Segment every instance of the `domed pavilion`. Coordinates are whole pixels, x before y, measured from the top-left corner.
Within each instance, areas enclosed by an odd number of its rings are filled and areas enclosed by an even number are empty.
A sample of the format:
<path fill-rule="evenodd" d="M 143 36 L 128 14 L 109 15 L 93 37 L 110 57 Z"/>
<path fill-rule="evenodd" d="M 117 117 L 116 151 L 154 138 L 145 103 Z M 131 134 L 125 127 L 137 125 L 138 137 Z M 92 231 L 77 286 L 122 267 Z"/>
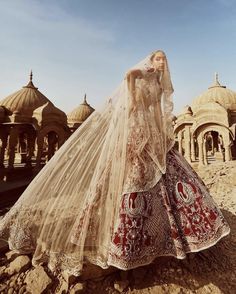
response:
<path fill-rule="evenodd" d="M 95 109 L 90 106 L 87 101 L 86 95 L 85 93 L 84 100 L 80 105 L 67 115 L 68 123 L 68 125 L 72 133 L 91 115 L 93 113 Z"/>
<path fill-rule="evenodd" d="M 20 90 L 10 95 L 1 101 L 0 102 L 0 168 L 13 168 L 15 164 L 25 163 L 26 166 L 31 166 L 34 162 L 38 167 L 44 162 L 50 159 L 58 148 L 64 143 L 70 134 L 67 124 L 67 118 L 65 113 L 59 109 L 55 107 L 53 103 L 38 90 L 34 85 L 32 80 L 33 76 L 31 71 L 29 83 Z M 4 157 L 6 160 L 4 163 Z"/>
<path fill-rule="evenodd" d="M 235 137 L 236 115 L 236 92 L 233 91 L 221 85 L 216 74 L 214 84 L 196 98 L 193 101 L 191 106 L 187 105 L 177 117 L 174 129 L 177 145 L 180 153 L 184 155 L 189 162 L 194 162 L 198 161 L 200 165 L 205 165 L 213 161 L 229 161 L 236 158 L 236 144 Z"/>

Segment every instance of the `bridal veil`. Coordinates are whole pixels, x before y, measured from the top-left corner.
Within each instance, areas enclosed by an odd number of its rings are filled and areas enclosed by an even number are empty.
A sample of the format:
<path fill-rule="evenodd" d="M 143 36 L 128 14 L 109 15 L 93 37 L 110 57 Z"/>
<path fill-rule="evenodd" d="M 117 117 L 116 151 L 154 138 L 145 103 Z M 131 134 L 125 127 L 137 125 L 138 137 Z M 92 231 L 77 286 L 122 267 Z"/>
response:
<path fill-rule="evenodd" d="M 33 253 L 33 264 L 47 263 L 54 272 L 61 271 L 67 271 L 77 275 L 81 271 L 83 263 L 87 260 L 107 268 L 107 258 L 111 238 L 115 228 L 122 195 L 129 192 L 145 191 L 153 187 L 160 179 L 162 175 L 166 170 L 166 155 L 173 145 L 172 114 L 172 86 L 167 61 L 164 72 L 160 74 L 147 70 L 152 67 L 151 54 L 134 67 L 142 71 L 143 77 L 136 81 L 135 89 L 138 105 L 134 112 L 131 111 L 130 103 L 133 93 L 129 93 L 126 77 L 121 83 L 101 111 L 95 111 L 91 115 L 64 144 L 35 178 L 16 203 L 0 222 L 0 238 L 8 240 L 10 248 L 25 253 Z"/>

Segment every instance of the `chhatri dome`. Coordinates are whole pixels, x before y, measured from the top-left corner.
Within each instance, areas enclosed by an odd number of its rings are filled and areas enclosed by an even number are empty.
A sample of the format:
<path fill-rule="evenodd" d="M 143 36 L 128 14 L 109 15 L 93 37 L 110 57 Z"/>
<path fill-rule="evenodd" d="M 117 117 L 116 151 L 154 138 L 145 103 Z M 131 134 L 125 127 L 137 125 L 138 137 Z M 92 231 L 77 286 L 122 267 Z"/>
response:
<path fill-rule="evenodd" d="M 15 164 L 24 164 L 25 167 L 30 167 L 29 174 L 33 173 L 32 167 L 35 167 L 37 171 L 53 156 L 56 151 L 67 139 L 71 133 L 67 123 L 67 117 L 65 113 L 57 107 L 35 87 L 32 81 L 33 75 L 31 70 L 29 83 L 20 90 L 7 97 L 0 102 L 0 167 L 9 168 L 11 169 L 15 167 Z M 10 174 L 7 170 L 3 172 L 3 176 L 7 179 Z M 18 172 L 22 172 L 20 168 Z M 7 154 L 7 159 L 4 155 Z"/>
<path fill-rule="evenodd" d="M 218 74 L 215 74 L 215 80 L 213 85 L 209 87 L 207 91 L 203 92 L 203 93 L 193 100 L 192 107 L 193 110 L 197 109 L 208 103 L 217 103 L 224 107 L 225 109 L 232 110 L 236 110 L 236 92 L 233 91 L 228 89 L 224 86 L 221 85 L 218 79 Z"/>
<path fill-rule="evenodd" d="M 83 103 L 80 104 L 80 105 L 67 115 L 69 125 L 70 124 L 81 124 L 91 115 L 94 110 L 88 103 L 86 98 L 86 94 L 85 94 Z"/>
<path fill-rule="evenodd" d="M 31 117 L 35 109 L 47 103 L 51 103 L 49 99 L 42 94 L 34 85 L 32 81 L 33 75 L 31 70 L 30 76 L 30 80 L 29 83 L 20 90 L 10 95 L 1 101 L 0 102 L 0 106 L 3 106 L 12 113 L 17 113 L 24 116 L 29 117 Z"/>
<path fill-rule="evenodd" d="M 175 121 L 174 130 L 176 146 L 181 154 L 185 156 L 186 159 L 194 164 L 197 162 L 200 166 L 219 161 L 229 161 L 236 158 L 236 92 L 228 89 L 220 84 L 217 73 L 215 75 L 215 80 L 213 85 L 206 91 L 193 100 L 191 104 L 184 107 L 184 108 Z"/>

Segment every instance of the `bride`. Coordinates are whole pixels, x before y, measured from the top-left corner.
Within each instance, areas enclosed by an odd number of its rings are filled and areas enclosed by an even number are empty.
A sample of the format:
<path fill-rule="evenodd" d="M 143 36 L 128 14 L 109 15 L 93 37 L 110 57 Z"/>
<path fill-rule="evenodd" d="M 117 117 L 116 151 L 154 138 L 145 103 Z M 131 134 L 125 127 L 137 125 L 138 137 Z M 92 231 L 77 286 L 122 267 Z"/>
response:
<path fill-rule="evenodd" d="M 186 161 L 173 147 L 174 143 L 172 125 L 172 96 L 173 90 L 166 57 L 163 51 L 158 50 L 151 54 L 129 71 L 121 84 L 101 111 L 95 111 L 67 141 L 35 178 L 16 203 L 0 222 L 0 238 L 8 241 L 10 249 L 23 253 L 32 253 L 34 265 L 45 263 L 55 274 L 61 271 L 65 271 L 75 275 L 80 275 L 83 269 L 83 264 L 89 262 L 104 268 L 111 266 L 126 270 L 151 263 L 157 256 L 173 256 L 182 259 L 190 252 L 196 252 L 212 246 L 230 231 L 229 227 L 204 184 Z"/>

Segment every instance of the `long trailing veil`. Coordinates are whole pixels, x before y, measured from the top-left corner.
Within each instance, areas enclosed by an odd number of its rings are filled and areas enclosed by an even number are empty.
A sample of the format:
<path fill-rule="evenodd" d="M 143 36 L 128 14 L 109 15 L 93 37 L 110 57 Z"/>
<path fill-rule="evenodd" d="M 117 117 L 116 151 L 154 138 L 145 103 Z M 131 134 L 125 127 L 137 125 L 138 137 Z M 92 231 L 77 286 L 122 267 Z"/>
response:
<path fill-rule="evenodd" d="M 8 240 L 10 249 L 14 249 L 24 253 L 33 252 L 33 264 L 47 263 L 53 272 L 67 271 L 76 275 L 80 274 L 84 260 L 88 260 L 105 268 L 109 265 L 108 254 L 111 240 L 117 221 L 121 198 L 123 194 L 130 192 L 145 191 L 153 187 L 160 179 L 166 168 L 166 154 L 173 145 L 172 116 L 172 86 L 167 61 L 163 75 L 148 70 L 151 66 L 151 54 L 133 68 L 142 70 L 142 78 L 136 80 L 135 95 L 138 102 L 135 110 L 131 109 L 132 94 L 128 89 L 127 79 L 125 78 L 101 111 L 95 111 L 71 137 L 65 143 L 35 178 L 16 203 L 0 222 L 0 238 Z"/>

